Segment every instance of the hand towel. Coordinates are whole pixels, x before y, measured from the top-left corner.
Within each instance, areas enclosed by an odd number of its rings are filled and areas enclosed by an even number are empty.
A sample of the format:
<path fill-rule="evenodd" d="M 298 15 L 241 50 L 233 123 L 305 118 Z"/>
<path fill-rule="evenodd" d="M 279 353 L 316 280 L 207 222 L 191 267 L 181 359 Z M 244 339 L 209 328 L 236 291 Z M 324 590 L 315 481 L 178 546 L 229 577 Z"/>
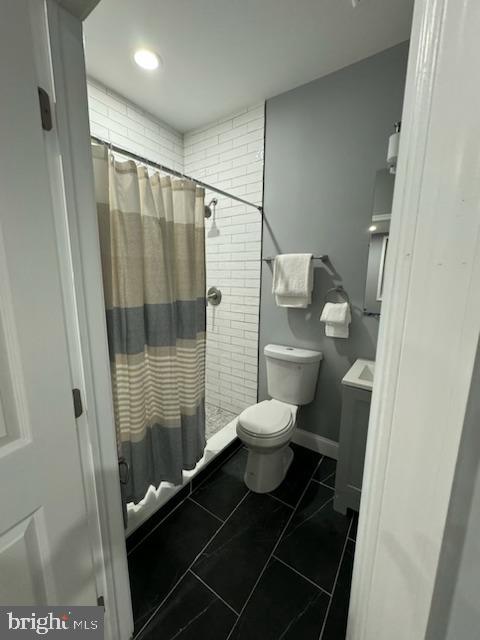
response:
<path fill-rule="evenodd" d="M 275 296 L 277 306 L 299 308 L 306 308 L 311 302 L 311 297 L 313 286 L 313 267 L 312 254 L 283 254 L 275 257 L 273 273 L 273 277 L 272 292 Z"/>
<path fill-rule="evenodd" d="M 349 337 L 349 325 L 351 322 L 351 315 L 350 306 L 348 302 L 340 303 L 331 303 L 327 302 L 324 307 L 320 319 L 320 321 L 325 323 L 325 332 L 327 337 L 341 338 L 345 339 Z"/>

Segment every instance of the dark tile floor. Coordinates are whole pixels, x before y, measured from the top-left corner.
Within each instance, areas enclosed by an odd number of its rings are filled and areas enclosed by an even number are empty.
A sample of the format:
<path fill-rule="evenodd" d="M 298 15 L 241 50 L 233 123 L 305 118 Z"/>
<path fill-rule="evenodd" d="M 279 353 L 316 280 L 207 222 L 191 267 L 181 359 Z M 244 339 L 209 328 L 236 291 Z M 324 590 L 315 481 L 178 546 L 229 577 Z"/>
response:
<path fill-rule="evenodd" d="M 243 477 L 247 453 L 242 447 L 193 489 L 163 520 L 157 518 L 151 531 L 132 548 L 128 555 L 136 638 L 140 640 L 186 640 L 204 638 L 210 640 L 294 640 L 343 640 L 345 636 L 351 577 L 355 547 L 356 520 L 333 511 L 333 490 L 335 478 L 335 461 L 293 444 L 295 456 L 286 478 L 280 487 L 270 494 L 254 494 L 245 487 Z"/>

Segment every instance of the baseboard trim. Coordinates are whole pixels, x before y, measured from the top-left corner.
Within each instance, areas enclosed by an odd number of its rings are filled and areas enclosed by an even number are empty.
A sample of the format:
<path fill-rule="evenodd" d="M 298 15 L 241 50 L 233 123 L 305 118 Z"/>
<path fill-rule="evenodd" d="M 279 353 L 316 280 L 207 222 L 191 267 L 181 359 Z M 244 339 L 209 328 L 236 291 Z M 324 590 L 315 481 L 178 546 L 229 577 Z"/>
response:
<path fill-rule="evenodd" d="M 338 459 L 338 443 L 334 441 L 313 433 L 297 428 L 294 432 L 292 439 L 294 443 L 336 460 Z"/>

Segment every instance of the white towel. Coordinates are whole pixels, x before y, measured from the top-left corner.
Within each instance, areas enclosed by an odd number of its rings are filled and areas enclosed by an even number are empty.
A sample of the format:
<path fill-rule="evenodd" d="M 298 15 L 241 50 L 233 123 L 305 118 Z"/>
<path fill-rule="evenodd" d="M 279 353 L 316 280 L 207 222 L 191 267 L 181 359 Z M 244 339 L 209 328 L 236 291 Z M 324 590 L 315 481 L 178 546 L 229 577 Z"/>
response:
<path fill-rule="evenodd" d="M 340 303 L 331 303 L 327 302 L 324 307 L 320 319 L 320 321 L 325 323 L 325 332 L 327 337 L 342 338 L 349 338 L 349 325 L 351 322 L 351 315 L 350 306 L 348 302 Z"/>
<path fill-rule="evenodd" d="M 275 256 L 273 276 L 272 292 L 275 296 L 277 306 L 285 307 L 306 308 L 311 302 L 311 298 L 313 286 L 313 267 L 312 254 L 284 254 Z"/>

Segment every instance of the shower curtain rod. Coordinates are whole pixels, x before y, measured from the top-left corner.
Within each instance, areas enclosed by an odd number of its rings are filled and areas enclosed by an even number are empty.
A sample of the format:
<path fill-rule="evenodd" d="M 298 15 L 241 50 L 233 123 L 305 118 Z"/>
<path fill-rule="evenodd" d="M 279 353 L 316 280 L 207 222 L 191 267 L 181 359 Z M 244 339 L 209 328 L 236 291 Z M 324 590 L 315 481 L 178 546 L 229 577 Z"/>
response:
<path fill-rule="evenodd" d="M 263 207 L 217 188 L 209 184 L 175 170 L 134 153 L 111 143 L 96 136 L 91 136 L 91 140 L 99 144 L 106 146 L 112 151 L 116 152 L 129 157 L 141 163 L 149 165 L 159 170 L 174 176 L 191 181 L 199 186 L 219 194 L 252 207 L 258 210 L 263 216 Z"/>

